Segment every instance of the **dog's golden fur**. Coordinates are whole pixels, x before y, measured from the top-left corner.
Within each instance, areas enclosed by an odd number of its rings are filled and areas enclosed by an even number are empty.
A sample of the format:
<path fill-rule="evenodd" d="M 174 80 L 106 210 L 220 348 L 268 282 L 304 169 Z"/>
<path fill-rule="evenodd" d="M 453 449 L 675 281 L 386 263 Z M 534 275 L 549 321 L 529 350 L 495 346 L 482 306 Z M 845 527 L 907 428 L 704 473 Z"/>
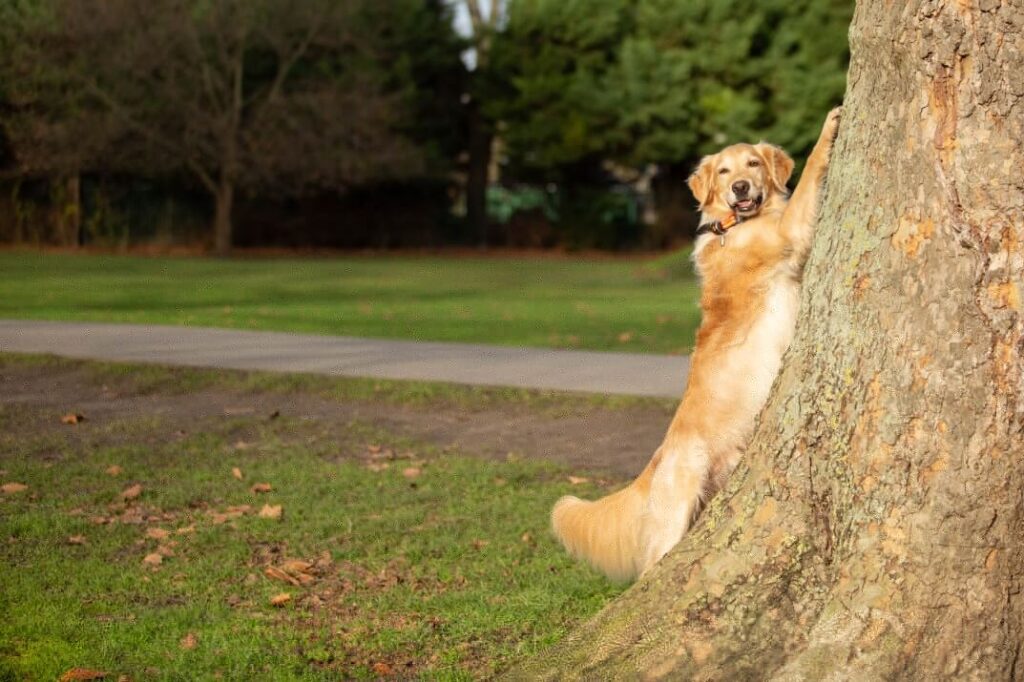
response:
<path fill-rule="evenodd" d="M 794 163 L 781 149 L 767 144 L 737 144 L 703 159 L 688 182 L 701 207 L 702 224 L 724 221 L 733 213 L 742 219 L 723 238 L 706 232 L 695 242 L 694 259 L 703 283 L 701 300 L 702 318 L 692 359 L 688 384 L 664 440 L 642 473 L 627 487 L 598 501 L 586 501 L 570 496 L 560 499 L 551 513 L 554 532 L 569 551 L 615 579 L 632 579 L 649 569 L 680 540 L 703 505 L 723 485 L 738 462 L 779 369 L 795 325 L 802 268 L 810 247 L 820 191 L 841 112 L 831 111 L 791 199 L 785 188 Z"/>

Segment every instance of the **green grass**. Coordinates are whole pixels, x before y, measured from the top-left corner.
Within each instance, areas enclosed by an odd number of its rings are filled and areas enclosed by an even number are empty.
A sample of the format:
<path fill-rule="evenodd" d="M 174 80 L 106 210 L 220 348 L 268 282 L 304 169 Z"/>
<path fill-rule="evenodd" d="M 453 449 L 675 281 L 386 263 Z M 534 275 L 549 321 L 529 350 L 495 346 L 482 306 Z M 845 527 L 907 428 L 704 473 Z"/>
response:
<path fill-rule="evenodd" d="M 683 252 L 648 263 L 634 260 L 411 257 L 343 257 L 327 259 L 249 259 L 155 258 L 94 255 L 47 255 L 31 252 L 0 252 L 0 318 L 15 318 L 173 324 L 527 346 L 670 353 L 689 353 L 699 319 L 698 288 Z"/>
<path fill-rule="evenodd" d="M 0 498 L 0 679 L 52 680 L 71 667 L 94 668 L 136 679 L 325 679 L 378 677 L 468 679 L 487 675 L 551 643 L 621 590 L 564 556 L 546 530 L 551 501 L 566 492 L 592 496 L 608 491 L 610 484 L 569 485 L 565 472 L 552 464 L 524 461 L 494 462 L 436 449 L 364 423 L 351 423 L 341 436 L 326 437 L 317 424 L 298 417 L 243 416 L 198 423 L 171 436 L 160 415 L 130 414 L 67 427 L 40 409 L 18 403 L 0 405 L 0 483 L 21 482 L 29 488 Z M 136 378 L 139 396 L 153 389 L 199 391 L 194 376 L 145 368 L 137 378 L 120 365 L 96 365 L 94 381 L 124 395 Z M 321 560 L 311 584 L 296 587 L 267 577 L 263 571 L 288 559 Z M 266 503 L 284 505 L 284 520 L 260 519 L 254 512 Z M 174 553 L 154 569 L 142 559 L 162 546 Z M 249 505 L 251 510 L 225 522 L 216 516 L 234 505 Z M 120 492 L 136 482 L 144 487 L 138 499 L 123 503 Z M 281 609 L 269 605 L 270 597 L 286 591 L 293 599 Z M 216 383 L 206 372 L 203 387 L 231 391 L 238 383 Z M 251 484 L 266 481 L 274 487 L 270 493 L 254 494 Z M 0 366 L 47 362 L 0 357 Z M 163 541 L 146 535 L 154 527 L 173 533 Z M 245 473 L 242 482 L 231 475 L 232 466 Z M 111 464 L 123 468 L 117 476 L 106 473 Z M 421 471 L 411 479 L 404 471 L 411 466 Z M 72 536 L 82 536 L 85 544 L 69 544 Z M 181 645 L 191 634 L 194 647 Z"/>

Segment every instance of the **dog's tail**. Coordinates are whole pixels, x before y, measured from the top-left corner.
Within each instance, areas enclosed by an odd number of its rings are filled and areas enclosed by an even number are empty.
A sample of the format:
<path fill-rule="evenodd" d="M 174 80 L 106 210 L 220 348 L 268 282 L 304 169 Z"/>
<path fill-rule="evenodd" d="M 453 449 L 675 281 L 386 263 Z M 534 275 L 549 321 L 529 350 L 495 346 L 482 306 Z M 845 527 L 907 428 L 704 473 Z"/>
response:
<path fill-rule="evenodd" d="M 587 561 L 613 580 L 626 581 L 636 578 L 640 573 L 643 557 L 643 523 L 649 496 L 650 478 L 660 458 L 657 454 L 642 474 L 627 487 L 596 501 L 586 501 L 573 496 L 565 496 L 556 503 L 552 512 L 552 527 L 555 534 L 571 555 Z"/>

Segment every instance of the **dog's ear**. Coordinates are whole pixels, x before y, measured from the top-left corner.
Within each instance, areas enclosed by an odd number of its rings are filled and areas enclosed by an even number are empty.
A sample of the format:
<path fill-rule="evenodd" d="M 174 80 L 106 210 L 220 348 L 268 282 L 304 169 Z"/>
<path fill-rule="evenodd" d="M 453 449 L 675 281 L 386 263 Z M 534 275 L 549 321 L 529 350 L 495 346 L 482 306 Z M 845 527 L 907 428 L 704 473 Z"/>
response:
<path fill-rule="evenodd" d="M 689 177 L 687 183 L 697 201 L 702 209 L 709 201 L 713 192 L 713 167 L 714 155 L 711 156 L 705 156 L 694 171 Z"/>
<path fill-rule="evenodd" d="M 784 150 L 772 144 L 761 142 L 754 147 L 764 160 L 771 180 L 780 192 L 785 192 L 787 183 L 792 173 L 794 166 L 794 162 Z"/>

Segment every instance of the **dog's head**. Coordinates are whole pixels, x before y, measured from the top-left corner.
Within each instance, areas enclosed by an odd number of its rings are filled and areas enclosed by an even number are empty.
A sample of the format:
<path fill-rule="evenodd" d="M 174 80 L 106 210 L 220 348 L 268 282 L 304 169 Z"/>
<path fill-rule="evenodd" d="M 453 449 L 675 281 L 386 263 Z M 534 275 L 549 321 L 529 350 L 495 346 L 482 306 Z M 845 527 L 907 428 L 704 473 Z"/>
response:
<path fill-rule="evenodd" d="M 703 212 L 724 215 L 734 211 L 739 218 L 747 219 L 758 214 L 764 205 L 775 196 L 787 194 L 786 185 L 794 166 L 793 160 L 779 147 L 762 142 L 756 145 L 746 144 L 732 145 L 715 154 L 704 157 L 688 181 L 689 186 L 698 201 Z"/>

